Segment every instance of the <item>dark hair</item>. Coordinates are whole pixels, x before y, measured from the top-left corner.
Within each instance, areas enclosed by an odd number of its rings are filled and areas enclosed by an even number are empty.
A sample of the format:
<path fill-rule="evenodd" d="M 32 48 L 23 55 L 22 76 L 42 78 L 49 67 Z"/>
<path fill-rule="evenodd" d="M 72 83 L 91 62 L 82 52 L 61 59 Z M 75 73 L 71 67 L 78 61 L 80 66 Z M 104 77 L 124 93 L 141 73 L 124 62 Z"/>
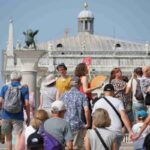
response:
<path fill-rule="evenodd" d="M 126 84 L 129 80 L 127 76 L 122 76 L 122 80 L 126 82 Z"/>
<path fill-rule="evenodd" d="M 150 150 L 150 132 L 145 138 L 143 146 L 145 150 Z"/>
<path fill-rule="evenodd" d="M 77 65 L 75 69 L 74 75 L 79 77 L 84 76 L 87 74 L 87 65 L 85 63 L 81 63 Z"/>
<path fill-rule="evenodd" d="M 142 67 L 138 67 L 134 69 L 134 73 L 135 73 L 140 76 L 144 75 L 143 74 Z"/>
<path fill-rule="evenodd" d="M 67 68 L 65 64 L 63 63 L 59 64 L 56 68 L 57 70 L 62 67 L 66 70 L 67 70 Z"/>

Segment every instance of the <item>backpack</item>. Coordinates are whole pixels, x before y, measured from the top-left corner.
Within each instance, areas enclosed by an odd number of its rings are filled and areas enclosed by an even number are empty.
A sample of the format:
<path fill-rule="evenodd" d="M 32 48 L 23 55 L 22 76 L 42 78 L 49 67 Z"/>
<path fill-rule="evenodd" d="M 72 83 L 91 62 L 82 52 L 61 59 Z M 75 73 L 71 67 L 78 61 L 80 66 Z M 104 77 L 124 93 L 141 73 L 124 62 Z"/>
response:
<path fill-rule="evenodd" d="M 54 137 L 52 135 L 45 131 L 44 126 L 44 124 L 41 125 L 41 130 L 40 134 L 41 134 L 44 140 L 44 150 L 63 150 L 61 143 Z"/>
<path fill-rule="evenodd" d="M 8 85 L 8 88 L 5 94 L 4 99 L 4 104 L 3 106 L 4 110 L 8 111 L 6 112 L 14 113 L 18 113 L 22 110 L 22 106 L 21 93 L 21 86 L 15 87 L 11 86 L 13 85 Z"/>
<path fill-rule="evenodd" d="M 141 89 L 140 80 L 139 79 L 135 80 L 137 81 L 136 91 L 134 97 L 135 95 L 135 98 L 139 101 L 144 101 L 144 97 Z"/>

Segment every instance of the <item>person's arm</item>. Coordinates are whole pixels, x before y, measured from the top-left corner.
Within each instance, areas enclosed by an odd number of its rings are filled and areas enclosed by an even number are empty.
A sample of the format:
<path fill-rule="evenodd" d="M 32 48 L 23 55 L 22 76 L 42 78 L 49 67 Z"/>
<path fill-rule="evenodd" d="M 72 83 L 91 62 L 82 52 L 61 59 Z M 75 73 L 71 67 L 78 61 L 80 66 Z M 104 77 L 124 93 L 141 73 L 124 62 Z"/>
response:
<path fill-rule="evenodd" d="M 67 150 L 73 150 L 73 141 L 68 141 L 66 142 Z"/>
<path fill-rule="evenodd" d="M 0 110 L 2 108 L 3 100 L 2 96 L 1 98 L 0 96 Z"/>
<path fill-rule="evenodd" d="M 91 150 L 89 138 L 88 139 L 87 133 L 84 138 L 84 146 L 85 150 Z"/>
<path fill-rule="evenodd" d="M 116 140 L 114 139 L 113 143 L 112 144 L 112 149 L 110 150 L 117 150 Z"/>
<path fill-rule="evenodd" d="M 91 119 L 90 115 L 90 111 L 87 105 L 86 107 L 85 105 L 84 109 L 85 115 L 86 123 L 85 127 L 88 128 L 90 127 L 90 117 Z"/>
<path fill-rule="evenodd" d="M 101 81 L 100 83 L 97 87 L 91 88 L 88 87 L 88 80 L 87 76 L 83 76 L 81 79 L 81 81 L 83 88 L 84 93 L 89 93 L 97 89 L 102 87 L 103 85 L 103 84 Z"/>
<path fill-rule="evenodd" d="M 137 140 L 141 135 L 145 129 L 150 123 L 150 114 L 149 114 L 145 121 L 144 122 L 144 123 L 139 132 L 138 135 L 137 135 L 132 138 L 133 140 Z"/>
<path fill-rule="evenodd" d="M 26 123 L 27 127 L 30 123 L 30 107 L 29 100 L 26 99 L 25 102 L 24 107 L 26 112 L 27 118 Z"/>
<path fill-rule="evenodd" d="M 56 96 L 56 100 L 59 100 L 61 95 L 58 89 L 57 88 Z"/>
<path fill-rule="evenodd" d="M 24 130 L 21 134 L 19 141 L 18 150 L 25 150 L 25 132 Z"/>
<path fill-rule="evenodd" d="M 131 123 L 127 115 L 124 110 L 123 110 L 119 111 L 119 112 L 121 116 L 121 118 L 123 122 L 129 133 L 129 134 L 130 139 L 133 135 L 134 137 L 134 134 L 131 127 Z"/>
<path fill-rule="evenodd" d="M 40 96 L 39 105 L 38 109 L 41 109 L 42 107 L 43 102 L 42 93 Z"/>

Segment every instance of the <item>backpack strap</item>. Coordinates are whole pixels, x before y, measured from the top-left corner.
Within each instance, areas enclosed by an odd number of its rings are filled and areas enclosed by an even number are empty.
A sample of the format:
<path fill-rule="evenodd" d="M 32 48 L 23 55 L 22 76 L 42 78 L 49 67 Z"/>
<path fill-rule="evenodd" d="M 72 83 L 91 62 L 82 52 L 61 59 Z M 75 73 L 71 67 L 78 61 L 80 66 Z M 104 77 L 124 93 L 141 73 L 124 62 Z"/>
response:
<path fill-rule="evenodd" d="M 124 124 L 119 113 L 118 112 L 111 102 L 105 97 L 102 98 L 111 106 L 118 116 L 121 122 L 122 126 L 123 128 L 124 126 Z"/>
<path fill-rule="evenodd" d="M 101 135 L 95 127 L 94 131 L 95 129 L 95 132 L 97 135 L 99 139 L 103 145 L 105 149 L 105 150 L 109 150 L 109 149 L 103 139 Z"/>

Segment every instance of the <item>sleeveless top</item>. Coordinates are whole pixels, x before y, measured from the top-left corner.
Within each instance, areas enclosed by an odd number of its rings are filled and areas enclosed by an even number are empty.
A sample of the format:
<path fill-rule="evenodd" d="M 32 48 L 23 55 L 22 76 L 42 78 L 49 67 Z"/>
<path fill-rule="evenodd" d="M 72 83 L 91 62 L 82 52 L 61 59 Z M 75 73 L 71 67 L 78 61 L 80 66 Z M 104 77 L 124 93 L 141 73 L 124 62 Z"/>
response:
<path fill-rule="evenodd" d="M 87 93 L 84 92 L 83 87 L 81 82 L 80 91 L 80 92 L 86 95 L 89 101 L 90 100 L 92 99 L 92 93 L 91 92 Z M 88 83 L 88 88 L 90 88 L 90 83 Z M 80 82 L 82 78 L 83 77 L 80 77 Z"/>

